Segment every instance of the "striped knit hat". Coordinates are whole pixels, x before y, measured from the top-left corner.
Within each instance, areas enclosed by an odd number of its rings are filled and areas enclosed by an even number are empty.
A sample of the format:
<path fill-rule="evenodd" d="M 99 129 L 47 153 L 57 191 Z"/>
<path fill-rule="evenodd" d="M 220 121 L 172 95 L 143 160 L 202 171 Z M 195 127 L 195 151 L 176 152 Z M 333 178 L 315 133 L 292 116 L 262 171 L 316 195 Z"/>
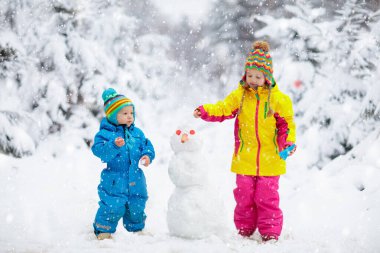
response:
<path fill-rule="evenodd" d="M 249 53 L 245 63 L 245 71 L 248 69 L 255 69 L 264 73 L 265 79 L 265 83 L 270 87 L 273 83 L 273 74 L 272 59 L 270 54 L 269 53 L 269 45 L 267 42 L 263 41 L 256 41 L 253 45 L 251 50 Z"/>
<path fill-rule="evenodd" d="M 255 69 L 262 72 L 264 74 L 266 87 L 269 91 L 268 90 L 267 104 L 265 117 L 271 117 L 274 113 L 271 107 L 270 98 L 271 100 L 271 90 L 276 84 L 276 83 L 273 77 L 273 72 L 272 59 L 269 53 L 269 44 L 265 41 L 257 41 L 253 43 L 252 48 L 251 49 L 245 62 L 245 73 L 240 83 L 243 87 L 248 87 L 246 83 L 246 71 L 249 69 Z"/>
<path fill-rule="evenodd" d="M 102 96 L 104 103 L 104 109 L 107 119 L 112 123 L 118 125 L 117 117 L 117 113 L 124 107 L 129 106 L 133 106 L 132 100 L 131 100 L 123 95 L 117 93 L 114 89 L 110 88 L 108 88 L 103 92 Z"/>

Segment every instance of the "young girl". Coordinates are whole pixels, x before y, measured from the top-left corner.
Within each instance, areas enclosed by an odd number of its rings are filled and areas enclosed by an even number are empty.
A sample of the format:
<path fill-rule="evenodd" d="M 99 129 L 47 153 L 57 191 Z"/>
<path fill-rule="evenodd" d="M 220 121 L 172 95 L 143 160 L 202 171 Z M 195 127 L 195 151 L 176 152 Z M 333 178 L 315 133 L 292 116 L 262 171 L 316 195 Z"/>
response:
<path fill-rule="evenodd" d="M 237 188 L 233 191 L 236 202 L 234 214 L 234 221 L 240 235 L 244 237 L 252 236 L 257 227 L 264 241 L 277 240 L 281 233 L 283 221 L 282 211 L 279 207 L 279 196 L 278 192 L 279 182 L 279 175 L 284 174 L 286 170 L 286 162 L 279 157 L 279 152 L 295 143 L 295 125 L 293 121 L 293 114 L 292 103 L 289 97 L 280 91 L 273 77 L 272 59 L 269 53 L 269 43 L 262 41 L 256 41 L 245 62 L 245 73 L 237 89 L 233 91 L 223 100 L 215 104 L 205 104 L 194 110 L 194 117 L 213 122 L 221 122 L 227 119 L 236 118 L 234 131 L 235 145 L 231 170 L 237 174 L 236 179 Z M 290 154 L 294 154 L 295 148 Z"/>
<path fill-rule="evenodd" d="M 119 220 L 123 217 L 123 224 L 127 231 L 134 232 L 139 232 L 144 228 L 146 216 L 144 211 L 146 202 L 148 197 L 145 177 L 143 172 L 139 167 L 139 160 L 145 166 L 149 165 L 155 157 L 154 149 L 150 141 L 145 137 L 143 132 L 134 125 L 135 115 L 135 109 L 131 100 L 122 95 L 118 94 L 114 89 L 110 88 L 103 92 L 104 108 L 106 116 L 101 123 L 99 132 L 96 134 L 94 144 L 92 148 L 93 153 L 108 165 L 101 173 L 101 181 L 98 187 L 98 192 L 100 199 L 98 209 L 93 226 L 95 234 L 99 240 L 111 238 L 111 234 L 115 232 Z"/>

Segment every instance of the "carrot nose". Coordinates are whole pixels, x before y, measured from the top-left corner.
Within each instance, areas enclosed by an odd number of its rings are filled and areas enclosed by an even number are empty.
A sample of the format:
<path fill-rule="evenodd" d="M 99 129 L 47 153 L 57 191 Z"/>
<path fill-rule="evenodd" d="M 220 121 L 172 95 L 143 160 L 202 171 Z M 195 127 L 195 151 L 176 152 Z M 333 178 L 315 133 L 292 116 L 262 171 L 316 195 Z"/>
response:
<path fill-rule="evenodd" d="M 184 133 L 181 137 L 181 143 L 185 143 L 186 142 L 189 140 L 188 134 Z"/>

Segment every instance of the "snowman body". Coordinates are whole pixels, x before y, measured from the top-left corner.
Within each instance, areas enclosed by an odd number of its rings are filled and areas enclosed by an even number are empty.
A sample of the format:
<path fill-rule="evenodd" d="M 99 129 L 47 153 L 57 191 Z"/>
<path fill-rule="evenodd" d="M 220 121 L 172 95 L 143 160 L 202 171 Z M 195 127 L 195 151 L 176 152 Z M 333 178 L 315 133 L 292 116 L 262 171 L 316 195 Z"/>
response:
<path fill-rule="evenodd" d="M 204 156 L 201 151 L 202 144 L 195 134 L 188 134 L 192 131 L 182 131 L 179 135 L 177 129 L 177 134 L 173 135 L 171 139 L 171 144 L 174 154 L 170 162 L 168 171 L 171 180 L 175 186 L 174 191 L 169 200 L 168 205 L 167 221 L 170 234 L 178 237 L 198 239 L 206 237 L 216 233 L 220 223 L 216 219 L 216 214 L 220 205 L 216 205 L 215 193 L 210 183 L 208 169 L 208 165 Z M 182 137 L 187 134 L 186 138 Z"/>

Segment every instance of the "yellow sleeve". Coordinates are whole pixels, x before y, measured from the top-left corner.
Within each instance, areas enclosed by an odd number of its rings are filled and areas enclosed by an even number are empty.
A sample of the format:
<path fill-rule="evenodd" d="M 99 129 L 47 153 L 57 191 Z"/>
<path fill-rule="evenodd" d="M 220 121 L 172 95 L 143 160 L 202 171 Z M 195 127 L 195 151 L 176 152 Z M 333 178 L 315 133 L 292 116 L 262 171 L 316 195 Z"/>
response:
<path fill-rule="evenodd" d="M 198 108 L 201 113 L 201 118 L 206 121 L 215 122 L 221 122 L 226 119 L 230 119 L 234 118 L 239 110 L 244 88 L 239 87 L 233 91 L 223 100 L 219 101 L 215 104 L 205 104 L 198 107 Z"/>

